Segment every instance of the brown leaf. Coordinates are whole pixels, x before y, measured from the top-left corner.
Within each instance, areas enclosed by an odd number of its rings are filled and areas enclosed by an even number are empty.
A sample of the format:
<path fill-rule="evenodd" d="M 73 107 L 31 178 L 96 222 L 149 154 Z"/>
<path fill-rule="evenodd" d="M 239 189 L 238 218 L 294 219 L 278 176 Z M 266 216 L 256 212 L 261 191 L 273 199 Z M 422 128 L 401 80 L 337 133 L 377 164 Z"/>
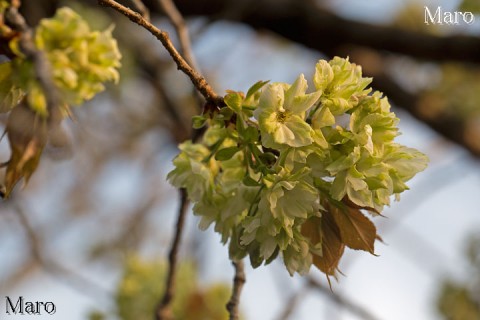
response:
<path fill-rule="evenodd" d="M 333 218 L 329 212 L 324 212 L 321 218 L 315 217 L 308 219 L 302 226 L 302 234 L 310 239 L 312 245 L 317 245 L 321 240 L 322 248 L 322 256 L 317 255 L 312 253 L 313 257 L 313 264 L 319 269 L 327 275 L 335 276 L 335 273 L 338 267 L 339 261 L 343 254 L 345 246 L 340 237 L 340 231 Z"/>
<path fill-rule="evenodd" d="M 311 217 L 304 222 L 301 227 L 301 232 L 303 236 L 307 237 L 312 245 L 313 246 L 321 242 L 321 218 L 315 217 Z"/>
<path fill-rule="evenodd" d="M 10 112 L 6 127 L 6 132 L 9 142 L 11 150 L 11 156 L 7 165 L 5 180 L 5 199 L 9 196 L 14 187 L 19 180 L 24 177 L 26 184 L 38 165 L 42 152 L 47 140 L 47 124 L 45 119 L 38 115 L 22 102 Z"/>
<path fill-rule="evenodd" d="M 330 211 L 340 231 L 342 241 L 351 249 L 368 251 L 374 255 L 374 243 L 377 237 L 376 228 L 374 224 L 363 214 L 361 213 L 360 209 L 346 206 L 339 208 L 329 203 L 327 210 Z"/>

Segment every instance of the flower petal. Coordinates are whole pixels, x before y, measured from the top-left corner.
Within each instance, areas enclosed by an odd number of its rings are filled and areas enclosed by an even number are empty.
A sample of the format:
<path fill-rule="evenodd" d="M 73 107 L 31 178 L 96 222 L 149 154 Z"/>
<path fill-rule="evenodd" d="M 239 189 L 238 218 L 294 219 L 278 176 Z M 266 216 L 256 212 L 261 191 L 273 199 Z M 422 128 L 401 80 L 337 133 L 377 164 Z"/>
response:
<path fill-rule="evenodd" d="M 287 110 L 291 104 L 294 102 L 294 98 L 301 95 L 304 95 L 308 87 L 307 81 L 306 80 L 303 74 L 300 74 L 295 81 L 285 93 L 285 101 L 284 103 L 286 107 Z"/>

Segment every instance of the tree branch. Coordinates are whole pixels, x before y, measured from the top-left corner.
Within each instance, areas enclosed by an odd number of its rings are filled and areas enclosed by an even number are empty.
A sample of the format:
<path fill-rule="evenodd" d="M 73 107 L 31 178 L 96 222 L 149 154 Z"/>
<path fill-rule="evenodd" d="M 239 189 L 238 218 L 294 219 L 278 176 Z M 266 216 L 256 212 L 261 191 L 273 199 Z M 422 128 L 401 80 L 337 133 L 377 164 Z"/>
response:
<path fill-rule="evenodd" d="M 161 7 L 172 23 L 176 31 L 180 45 L 181 52 L 187 62 L 194 68 L 198 70 L 194 58 L 191 47 L 191 43 L 189 33 L 184 19 L 173 2 L 172 0 L 158 0 Z"/>
<path fill-rule="evenodd" d="M 148 9 L 144 4 L 142 0 L 130 0 L 137 10 L 144 18 L 145 20 L 150 21 L 150 13 Z"/>
<path fill-rule="evenodd" d="M 124 6 L 113 0 L 98 0 L 98 4 L 112 8 L 124 15 L 133 22 L 146 29 L 160 41 L 177 65 L 177 68 L 186 74 L 200 93 L 204 96 L 207 101 L 215 104 L 216 105 L 223 105 L 224 103 L 222 97 L 217 95 L 207 82 L 204 77 L 199 74 L 196 70 L 191 67 L 179 53 L 173 45 L 167 32 L 159 29 L 142 17 L 142 15 Z"/>
<path fill-rule="evenodd" d="M 191 42 L 188 29 L 184 19 L 172 0 L 158 0 L 160 6 L 167 16 L 173 25 L 176 31 L 177 36 L 180 43 L 180 50 L 181 54 L 185 57 L 185 59 L 194 69 L 199 70 L 194 57 L 191 46 Z M 192 95 L 197 102 L 200 110 L 202 110 L 202 106 L 204 105 L 204 101 L 196 90 L 193 90 Z"/>
<path fill-rule="evenodd" d="M 156 310 L 156 320 L 166 320 L 172 318 L 170 307 L 175 289 L 175 278 L 177 269 L 178 253 L 180 242 L 183 232 L 186 214 L 189 202 L 187 197 L 187 193 L 185 189 L 179 189 L 180 199 L 180 206 L 179 208 L 175 234 L 169 253 L 169 260 L 168 271 L 164 295 Z"/>
<path fill-rule="evenodd" d="M 229 320 L 239 320 L 239 308 L 241 292 L 246 281 L 246 278 L 244 270 L 244 264 L 243 259 L 239 261 L 231 261 L 235 269 L 235 275 L 233 279 L 233 283 L 232 294 L 230 299 L 226 306 L 229 313 Z"/>

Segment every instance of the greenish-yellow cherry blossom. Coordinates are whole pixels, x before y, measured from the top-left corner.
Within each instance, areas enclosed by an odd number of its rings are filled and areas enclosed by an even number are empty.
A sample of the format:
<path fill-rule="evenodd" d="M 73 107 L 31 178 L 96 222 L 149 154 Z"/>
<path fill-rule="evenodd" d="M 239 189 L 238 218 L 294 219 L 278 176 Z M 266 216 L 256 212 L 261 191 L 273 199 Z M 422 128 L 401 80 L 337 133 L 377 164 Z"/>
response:
<path fill-rule="evenodd" d="M 313 129 L 305 120 L 306 113 L 318 99 L 321 95 L 321 91 L 317 91 L 306 95 L 307 83 L 303 75 L 300 75 L 292 85 L 288 85 L 280 83 L 274 83 L 267 85 L 260 97 L 258 107 L 254 112 L 254 116 L 258 121 L 262 136 L 262 141 L 265 146 L 278 149 L 285 146 L 298 147 L 309 145 L 313 142 Z"/>
<path fill-rule="evenodd" d="M 392 197 L 408 189 L 406 182 L 426 167 L 428 160 L 421 152 L 395 143 L 394 139 L 399 133 L 397 125 L 399 120 L 391 110 L 388 99 L 378 92 L 373 92 L 367 87 L 371 79 L 362 77 L 361 68 L 345 59 L 336 57 L 330 61 L 321 60 L 317 63 L 313 80 L 316 90 L 307 94 L 307 80 L 301 74 L 293 84 L 257 82 L 246 93 L 230 91 L 225 98 L 225 107 L 198 118 L 207 127 L 202 142 L 181 144 L 181 153 L 174 161 L 175 168 L 168 176 L 174 186 L 186 188 L 190 198 L 194 201 L 193 213 L 200 217 L 200 228 L 205 229 L 211 225 L 220 234 L 223 243 L 229 242 L 230 258 L 237 260 L 248 256 L 253 267 L 269 263 L 280 255 L 289 274 L 305 274 L 313 264 L 328 275 L 334 275 L 345 246 L 374 253 L 373 243 L 377 237 L 375 226 L 360 210 L 380 213 L 385 205 L 389 205 Z"/>

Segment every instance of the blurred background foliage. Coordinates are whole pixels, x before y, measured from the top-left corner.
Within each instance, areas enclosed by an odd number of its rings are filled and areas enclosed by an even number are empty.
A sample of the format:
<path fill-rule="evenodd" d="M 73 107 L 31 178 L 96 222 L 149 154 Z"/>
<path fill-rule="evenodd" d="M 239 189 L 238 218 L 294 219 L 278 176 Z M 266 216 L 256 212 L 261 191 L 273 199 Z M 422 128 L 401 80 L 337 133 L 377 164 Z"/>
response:
<path fill-rule="evenodd" d="M 80 12 L 95 28 L 102 29 L 113 23 L 123 57 L 120 86 L 109 86 L 105 93 L 80 108 L 74 108 L 72 118 L 64 123 L 65 141 L 62 148 L 48 147 L 37 171 L 25 190 L 18 187 L 9 201 L 0 204 L 0 293 L 21 292 L 35 285 L 40 274 L 69 285 L 89 299 L 88 310 L 100 309 L 89 315 L 90 319 L 149 319 L 162 291 L 165 265 L 161 260 L 166 254 L 173 228 L 177 194 L 164 180 L 176 151 L 176 144 L 191 137 L 191 116 L 200 112 L 201 104 L 187 78 L 176 69 L 170 58 L 152 36 L 112 10 L 99 7 L 94 0 L 38 0 L 23 1 L 22 12 L 33 27 L 44 17 L 51 16 L 56 8 L 67 5 Z M 451 167 L 478 167 L 480 152 L 480 75 L 479 60 L 454 58 L 439 58 L 436 52 L 396 52 L 387 45 L 400 39 L 401 30 L 443 38 L 462 34 L 478 44 L 478 22 L 473 26 L 428 26 L 424 24 L 423 3 L 399 1 L 394 13 L 384 21 L 358 17 L 361 12 L 344 12 L 353 1 L 328 0 L 320 1 L 240 1 L 201 0 L 197 1 L 175 1 L 188 20 L 195 56 L 201 71 L 220 94 L 227 89 L 244 90 L 257 80 L 291 81 L 293 76 L 308 69 L 317 59 L 338 54 L 362 65 L 365 75 L 375 77 L 373 86 L 386 93 L 403 122 L 434 130 L 426 134 L 426 150 L 438 170 L 425 174 L 423 189 L 410 191 L 420 196 L 404 199 L 419 208 L 425 199 L 467 172 L 454 171 Z M 186 261 L 179 272 L 179 291 L 174 312 L 177 319 L 225 319 L 224 305 L 229 293 L 231 272 L 226 250 L 218 245 L 219 239 L 210 232 L 202 233 L 197 230 L 197 221 L 190 217 L 180 256 Z M 480 285 L 479 240 L 475 239 L 468 254 L 469 268 L 458 267 L 446 279 L 433 278 L 437 290 L 428 309 L 439 309 L 435 315 L 448 319 L 479 319 Z M 279 296 L 279 310 L 258 304 L 249 314 L 280 314 L 279 319 L 300 319 L 291 308 L 301 303 L 294 298 L 307 291 L 300 279 L 283 278 L 274 264 L 269 271 Z M 329 33 L 340 40 L 327 41 L 327 34 L 312 34 L 289 23 L 282 9 L 317 5 L 327 17 L 341 17 L 343 22 L 333 26 Z M 384 48 L 361 37 L 364 29 L 355 25 L 360 19 L 376 26 L 388 36 Z M 155 0 L 144 1 L 150 9 L 152 21 L 169 32 L 175 40 L 175 32 Z M 335 303 L 325 302 L 329 319 L 343 319 L 339 310 L 352 308 L 336 299 Z M 419 238 L 405 231 L 403 241 L 417 248 L 429 246 L 422 241 L 430 237 L 427 230 Z M 453 10 L 480 11 L 477 0 L 465 0 L 449 6 Z M 357 26 L 358 38 L 347 42 L 339 35 L 352 25 Z M 8 147 L 4 140 L 0 145 L 0 160 L 8 159 Z M 477 196 L 471 193 L 448 201 L 464 202 Z M 251 272 L 247 287 L 260 280 Z M 319 299 L 305 300 L 316 308 Z M 119 1 L 134 8 L 133 0 Z M 383 235 L 389 229 L 386 223 L 379 233 Z M 318 40 L 315 48 L 306 37 Z M 352 263 L 351 259 L 343 267 L 344 272 Z M 319 13 L 318 21 L 329 21 Z M 414 123 L 407 113 L 420 121 Z M 292 17 L 300 11 L 291 9 Z M 423 208 L 420 214 L 434 209 Z M 78 311 L 86 317 L 85 308 Z M 304 21 L 316 21 L 305 16 Z"/>
<path fill-rule="evenodd" d="M 132 320 L 152 318 L 159 298 L 164 292 L 166 272 L 166 263 L 157 261 L 149 261 L 130 255 L 125 261 L 123 274 L 117 286 L 115 297 L 115 310 L 108 314 L 97 311 L 90 313 L 90 320 L 112 319 Z M 174 319 L 185 320 L 193 319 L 206 320 L 221 320 L 229 317 L 225 307 L 230 295 L 230 286 L 220 283 L 212 284 L 205 288 L 199 286 L 197 273 L 195 265 L 186 261 L 178 267 L 177 282 L 178 289 L 175 294 L 172 306 L 172 312 Z"/>
<path fill-rule="evenodd" d="M 468 242 L 467 250 L 465 250 L 465 257 L 468 261 L 470 265 L 470 273 L 467 281 L 457 281 L 453 279 L 446 279 L 441 286 L 437 303 L 439 311 L 446 319 L 453 320 L 469 320 L 480 319 L 480 237 L 476 235 L 470 238 Z"/>
<path fill-rule="evenodd" d="M 464 11 L 468 11 L 476 13 L 479 13 L 480 11 L 480 4 L 478 1 L 472 0 L 464 0 L 460 3 L 459 10 Z"/>

